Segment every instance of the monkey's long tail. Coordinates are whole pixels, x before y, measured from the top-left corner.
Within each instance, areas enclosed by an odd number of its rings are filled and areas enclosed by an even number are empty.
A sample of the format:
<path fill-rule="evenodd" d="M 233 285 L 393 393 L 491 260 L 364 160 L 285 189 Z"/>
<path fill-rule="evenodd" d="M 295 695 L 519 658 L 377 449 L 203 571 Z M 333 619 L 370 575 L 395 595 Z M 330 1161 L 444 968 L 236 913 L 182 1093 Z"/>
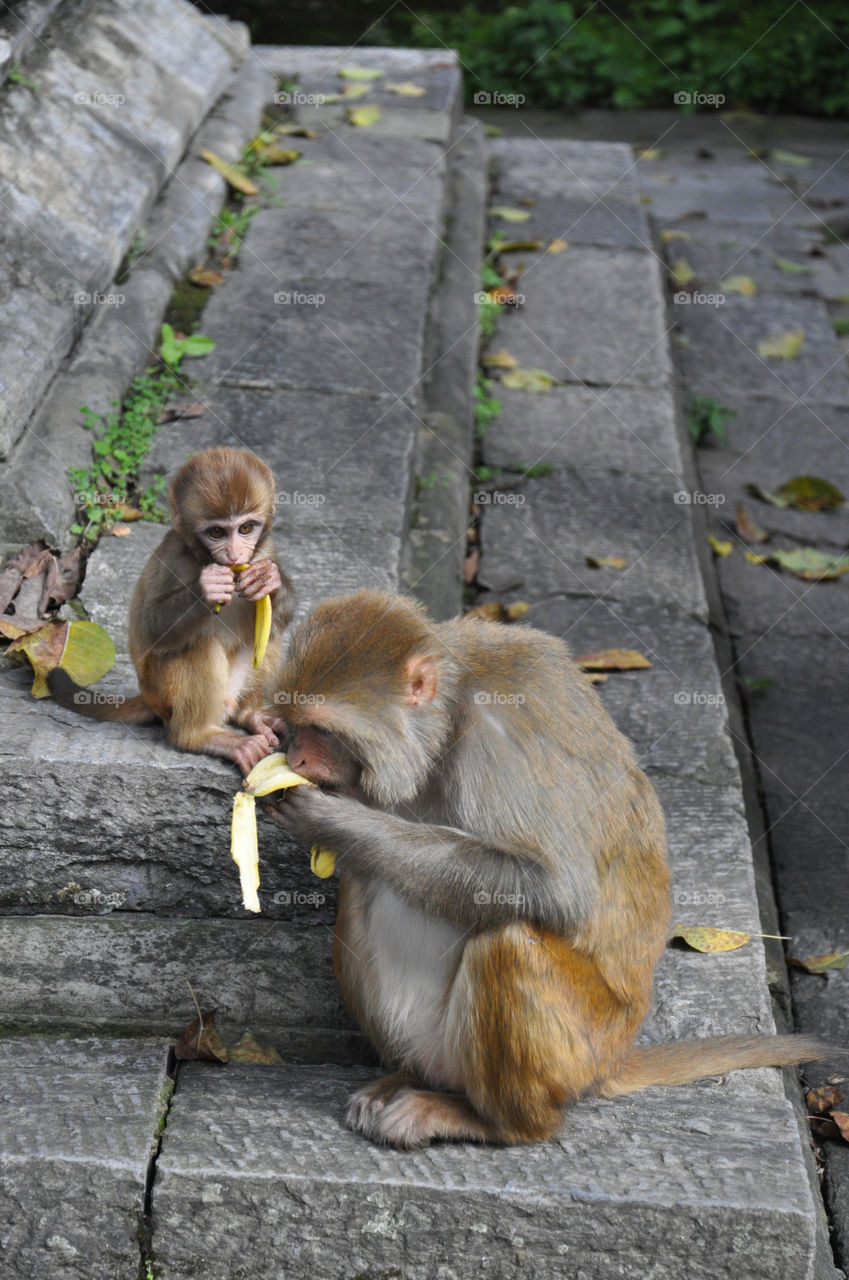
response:
<path fill-rule="evenodd" d="M 126 724 L 138 725 L 152 723 L 160 719 L 148 706 L 140 694 L 124 699 L 120 702 L 107 702 L 99 699 L 89 691 L 78 686 L 60 667 L 48 673 L 47 682 L 51 694 L 60 706 L 89 718 L 101 721 L 115 721 Z"/>
<path fill-rule="evenodd" d="M 802 1035 L 744 1036 L 729 1035 L 701 1040 L 687 1040 L 654 1046 L 633 1048 L 617 1074 L 605 1081 L 595 1090 L 599 1096 L 611 1098 L 627 1094 L 652 1085 L 677 1085 L 690 1083 L 705 1076 L 720 1074 L 740 1068 L 795 1065 L 802 1062 L 822 1060 L 849 1052 L 812 1037 Z"/>

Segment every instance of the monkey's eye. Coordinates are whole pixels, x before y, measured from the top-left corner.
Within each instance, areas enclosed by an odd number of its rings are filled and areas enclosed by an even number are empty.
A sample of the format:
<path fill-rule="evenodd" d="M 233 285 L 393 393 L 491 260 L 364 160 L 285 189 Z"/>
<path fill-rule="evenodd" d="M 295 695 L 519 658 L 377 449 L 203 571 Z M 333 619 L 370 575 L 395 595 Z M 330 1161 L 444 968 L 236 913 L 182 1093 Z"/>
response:
<path fill-rule="evenodd" d="M 238 531 L 241 536 L 248 536 L 254 531 L 257 526 L 257 522 L 251 521 L 247 521 L 240 525 Z"/>
<path fill-rule="evenodd" d="M 226 536 L 226 532 L 221 526 L 214 526 L 205 531 L 206 536 L 213 540 L 221 540 Z"/>

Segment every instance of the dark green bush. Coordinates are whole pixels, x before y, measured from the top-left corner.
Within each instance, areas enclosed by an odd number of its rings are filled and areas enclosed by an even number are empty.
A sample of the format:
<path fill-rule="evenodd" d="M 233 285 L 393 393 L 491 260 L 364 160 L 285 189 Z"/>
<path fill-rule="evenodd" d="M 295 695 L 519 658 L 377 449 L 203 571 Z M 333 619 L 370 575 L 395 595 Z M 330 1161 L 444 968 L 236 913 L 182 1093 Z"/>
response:
<path fill-rule="evenodd" d="M 615 5 L 578 0 L 531 0 L 484 13 L 472 4 L 452 13 L 425 11 L 419 16 L 398 5 L 368 41 L 457 49 L 463 64 L 469 101 L 478 93 L 524 95 L 528 106 L 555 108 L 601 107 L 671 107 L 677 92 L 725 95 L 725 106 L 822 115 L 849 115 L 849 7 L 841 0 L 813 4 L 734 0 L 633 0 Z"/>

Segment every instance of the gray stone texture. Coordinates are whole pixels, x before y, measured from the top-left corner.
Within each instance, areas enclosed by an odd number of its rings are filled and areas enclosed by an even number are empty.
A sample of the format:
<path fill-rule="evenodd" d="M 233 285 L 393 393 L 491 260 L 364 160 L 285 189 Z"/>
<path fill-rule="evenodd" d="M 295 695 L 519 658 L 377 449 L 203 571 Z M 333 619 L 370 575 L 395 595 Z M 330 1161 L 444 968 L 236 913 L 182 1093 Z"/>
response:
<path fill-rule="evenodd" d="M 81 330 L 98 298 L 113 291 L 109 286 L 131 240 L 167 176 L 174 170 L 192 136 L 246 53 L 244 39 L 218 21 L 209 22 L 185 0 L 149 0 L 141 7 L 126 0 L 97 0 L 81 22 L 76 14 L 60 12 L 51 24 L 49 40 L 39 42 L 27 62 L 27 75 L 39 84 L 37 92 L 22 85 L 8 86 L 3 98 L 0 155 L 0 196 L 4 209 L 2 240 L 6 299 L 0 318 L 3 357 L 0 372 L 5 391 L 0 427 L 0 452 L 4 457 L 22 433 L 30 415 Z"/>
<path fill-rule="evenodd" d="M 0 1040 L 0 1237 L 3 1243 L 3 1274 L 11 1279 L 39 1276 L 47 1280 L 90 1280 L 94 1277 L 135 1277 L 140 1263 L 139 1231 L 143 1216 L 147 1175 L 172 1087 L 166 1072 L 168 1051 L 165 1041 L 133 1039 L 60 1039 L 32 1036 Z"/>
<path fill-rule="evenodd" d="M 648 1094 L 615 1103 L 582 1102 L 568 1115 L 562 1137 L 541 1147 L 503 1149 L 446 1144 L 411 1154 L 380 1149 L 347 1132 L 340 1123 L 344 1096 L 368 1076 L 324 1067 L 226 1070 L 194 1065 L 184 1072 L 170 1114 L 153 1191 L 154 1260 L 168 1280 L 228 1280 L 232 1275 L 319 1274 L 332 1280 L 357 1276 L 402 1274 L 411 1280 L 484 1274 L 496 1277 L 575 1275 L 583 1280 L 605 1280 L 609 1277 L 710 1280 L 721 1274 L 743 1274 L 750 1280 L 805 1276 L 815 1228 L 814 1212 L 795 1201 L 803 1173 L 796 1129 L 782 1098 L 759 1097 L 732 1107 L 719 1088 Z"/>

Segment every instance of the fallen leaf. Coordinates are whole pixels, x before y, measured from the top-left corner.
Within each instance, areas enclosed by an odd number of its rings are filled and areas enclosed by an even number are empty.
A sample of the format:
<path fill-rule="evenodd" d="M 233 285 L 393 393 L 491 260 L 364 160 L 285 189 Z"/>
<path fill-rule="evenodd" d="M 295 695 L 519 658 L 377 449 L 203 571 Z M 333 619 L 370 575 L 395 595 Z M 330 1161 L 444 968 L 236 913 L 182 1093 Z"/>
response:
<path fill-rule="evenodd" d="M 498 243 L 498 253 L 512 252 L 533 251 L 542 248 L 542 241 L 538 239 L 530 239 L 528 240 L 505 240 Z"/>
<path fill-rule="evenodd" d="M 788 963 L 793 966 L 802 969 L 811 974 L 822 974 L 828 971 L 841 970 L 846 967 L 849 957 L 849 952 L 843 953 L 837 952 L 804 959 L 799 959 L 791 956 L 787 957 Z"/>
<path fill-rule="evenodd" d="M 750 942 L 752 937 L 750 933 L 708 926 L 689 926 L 678 924 L 672 929 L 671 938 L 680 938 L 694 950 L 704 953 L 715 953 L 726 952 L 738 949 Z"/>
<path fill-rule="evenodd" d="M 201 150 L 201 157 L 221 174 L 232 188 L 244 194 L 251 195 L 258 194 L 259 189 L 237 165 L 228 163 L 211 150 Z"/>
<path fill-rule="evenodd" d="M 530 607 L 529 603 L 522 601 L 516 601 L 507 606 L 507 614 L 510 621 L 515 621 L 524 616 L 529 612 Z"/>
<path fill-rule="evenodd" d="M 546 251 L 551 254 L 558 254 L 566 250 L 568 247 L 569 242 L 560 238 L 556 238 L 551 241 L 548 246 Z"/>
<path fill-rule="evenodd" d="M 282 136 L 298 136 L 314 140 L 318 138 L 319 134 L 305 126 L 292 122 L 282 122 L 275 125 L 272 131 L 275 135 Z"/>
<path fill-rule="evenodd" d="M 796 153 L 780 149 L 773 149 L 771 153 L 772 159 L 779 163 L 799 167 L 807 167 L 812 163 L 809 157 Z"/>
<path fill-rule="evenodd" d="M 206 411 L 206 405 L 196 402 L 191 404 L 174 405 L 166 407 L 160 415 L 159 422 L 162 424 L 181 419 L 193 419 L 202 416 Z"/>
<path fill-rule="evenodd" d="M 350 124 L 363 127 L 372 125 L 381 117 L 381 110 L 379 106 L 375 105 L 369 105 L 367 106 L 347 109 L 347 118 Z"/>
<path fill-rule="evenodd" d="M 489 212 L 491 217 L 498 218 L 505 221 L 515 223 L 524 222 L 530 219 L 531 214 L 525 210 L 506 206 L 493 206 Z"/>
<path fill-rule="evenodd" d="M 723 558 L 731 554 L 733 547 L 733 542 L 718 539 L 712 535 L 707 535 L 707 540 L 716 555 Z"/>
<path fill-rule="evenodd" d="M 607 682 L 609 679 L 609 675 L 599 672 L 585 671 L 581 673 L 583 678 L 590 684 L 594 685 Z"/>
<path fill-rule="evenodd" d="M 485 135 L 489 137 L 499 137 L 503 136 L 503 130 L 494 125 L 486 125 L 484 129 Z"/>
<path fill-rule="evenodd" d="M 494 622 L 507 622 L 507 609 L 501 601 L 489 601 L 469 609 L 464 616 Z"/>
<path fill-rule="evenodd" d="M 637 150 L 637 154 L 640 159 L 655 161 L 662 157 L 664 153 L 662 149 L 654 148 L 645 148 Z"/>
<path fill-rule="evenodd" d="M 300 158 L 302 153 L 295 149 L 284 148 L 274 144 L 269 144 L 261 146 L 258 153 L 263 162 L 270 166 L 282 166 L 290 164 Z"/>
<path fill-rule="evenodd" d="M 126 524 L 115 524 L 110 531 L 111 536 L 118 537 L 124 537 L 131 534 L 131 529 Z"/>
<path fill-rule="evenodd" d="M 774 335 L 759 342 L 757 346 L 757 353 L 764 358 L 776 358 L 789 359 L 798 357 L 804 342 L 804 330 L 798 329 Z"/>
<path fill-rule="evenodd" d="M 738 502 L 736 508 L 736 529 L 739 537 L 744 541 L 750 544 L 759 544 L 769 540 L 769 533 L 754 522 L 747 514 L 742 502 Z"/>
<path fill-rule="evenodd" d="M 467 586 L 473 583 L 476 577 L 480 561 L 480 551 L 478 547 L 474 547 L 465 558 L 463 573 L 464 582 Z"/>
<path fill-rule="evenodd" d="M 245 1031 L 236 1045 L 228 1050 L 230 1062 L 250 1063 L 260 1065 L 282 1065 L 283 1060 L 273 1048 L 262 1045 L 250 1031 Z"/>
<path fill-rule="evenodd" d="M 743 556 L 747 562 L 754 564 L 767 564 L 768 556 L 746 551 Z"/>
<path fill-rule="evenodd" d="M 587 565 L 592 568 L 612 568 L 617 570 L 621 570 L 627 567 L 627 562 L 623 557 L 613 556 L 596 557 L 587 555 L 585 558 Z"/>
<path fill-rule="evenodd" d="M 746 296 L 750 296 L 757 293 L 757 286 L 750 276 L 743 274 L 737 274 L 720 281 L 720 288 L 729 293 L 735 293 Z"/>
<path fill-rule="evenodd" d="M 30 544 L 10 558 L 0 574 L 0 615 L 4 612 L 18 590 L 24 575 L 28 573 L 29 569 L 40 562 L 47 548 L 44 542 L 39 540 Z"/>
<path fill-rule="evenodd" d="M 823 552 L 815 548 L 807 547 L 790 550 L 773 550 L 767 554 L 766 559 L 802 580 L 815 581 L 837 578 L 849 572 L 849 555 L 837 556 L 831 553 Z"/>
<path fill-rule="evenodd" d="M 500 305 L 509 305 L 515 302 L 517 296 L 514 289 L 507 285 L 501 285 L 487 291 L 485 296 L 489 302 Z"/>
<path fill-rule="evenodd" d="M 543 370 L 534 368 L 517 368 L 505 373 L 501 380 L 503 385 L 511 389 L 523 390 L 533 392 L 548 392 L 552 386 L 558 385 L 558 380 Z"/>
<path fill-rule="evenodd" d="M 343 68 L 338 71 L 338 76 L 343 79 L 355 81 L 374 81 L 382 77 L 384 71 L 377 69 L 351 67 Z"/>
<path fill-rule="evenodd" d="M 361 98 L 369 93 L 371 86 L 364 84 L 346 84 L 343 88 L 341 100 L 345 100 L 349 101 Z M 325 102 L 331 101 L 331 97 L 326 97 Z"/>
<path fill-rule="evenodd" d="M 678 290 L 682 289 L 695 280 L 695 272 L 689 263 L 686 258 L 681 257 L 674 262 L 669 269 L 669 280 L 673 289 Z"/>
<path fill-rule="evenodd" d="M 652 664 L 647 658 L 638 651 L 632 649 L 610 648 L 592 652 L 573 659 L 584 671 L 613 670 L 628 670 L 649 668 Z"/>
<path fill-rule="evenodd" d="M 226 1063 L 229 1059 L 229 1050 L 222 1040 L 215 1025 L 215 1009 L 202 1011 L 200 1018 L 194 1018 L 186 1027 L 179 1038 L 174 1050 L 176 1058 L 184 1060 L 200 1060 Z"/>
<path fill-rule="evenodd" d="M 221 272 L 201 266 L 192 269 L 188 274 L 188 278 L 191 283 L 203 287 L 211 287 L 221 283 L 224 278 Z"/>
<path fill-rule="evenodd" d="M 798 263 L 794 261 L 781 257 L 776 257 L 775 262 L 776 267 L 783 272 L 789 274 L 808 274 L 812 273 L 814 269 L 811 265 Z"/>
<path fill-rule="evenodd" d="M 836 1125 L 840 1132 L 841 1136 L 845 1141 L 849 1142 L 849 1113 L 841 1111 L 832 1111 L 831 1118 Z"/>
<path fill-rule="evenodd" d="M 127 504 L 122 501 L 118 503 L 110 509 L 117 519 L 128 522 L 139 521 L 142 517 L 142 512 L 137 508 Z"/>
<path fill-rule="evenodd" d="M 806 1096 L 806 1103 L 808 1111 L 813 1114 L 820 1115 L 838 1106 L 843 1100 L 843 1095 L 837 1087 L 830 1085 L 826 1085 L 807 1091 Z"/>
<path fill-rule="evenodd" d="M 670 243 L 677 240 L 692 240 L 691 234 L 685 231 L 674 229 L 660 231 L 660 236 L 663 243 Z"/>
<path fill-rule="evenodd" d="M 84 621 L 52 622 L 29 635 L 15 640 L 6 653 L 24 655 L 33 667 L 34 679 L 31 691 L 35 698 L 50 696 L 45 676 L 59 666 L 79 685 L 84 686 L 95 683 L 112 668 L 115 657 L 114 644 L 106 631 L 95 622 Z"/>
<path fill-rule="evenodd" d="M 518 367 L 518 360 L 507 352 L 504 348 L 494 352 L 485 352 L 481 358 L 482 363 L 488 368 L 514 369 Z"/>
<path fill-rule="evenodd" d="M 0 636 L 10 640 L 15 640 L 28 634 L 27 629 L 16 626 L 8 617 L 0 617 Z"/>
<path fill-rule="evenodd" d="M 391 83 L 387 82 L 383 87 L 387 90 L 401 96 L 414 97 L 424 96 L 426 92 L 425 88 L 409 81 L 405 81 L 399 83 L 395 82 Z"/>
<path fill-rule="evenodd" d="M 843 493 L 831 482 L 821 477 L 813 476 L 797 476 L 778 486 L 773 492 L 765 492 L 755 485 L 747 485 L 749 492 L 774 506 L 782 509 L 790 506 L 811 511 L 818 511 L 842 506 L 845 501 Z"/>

